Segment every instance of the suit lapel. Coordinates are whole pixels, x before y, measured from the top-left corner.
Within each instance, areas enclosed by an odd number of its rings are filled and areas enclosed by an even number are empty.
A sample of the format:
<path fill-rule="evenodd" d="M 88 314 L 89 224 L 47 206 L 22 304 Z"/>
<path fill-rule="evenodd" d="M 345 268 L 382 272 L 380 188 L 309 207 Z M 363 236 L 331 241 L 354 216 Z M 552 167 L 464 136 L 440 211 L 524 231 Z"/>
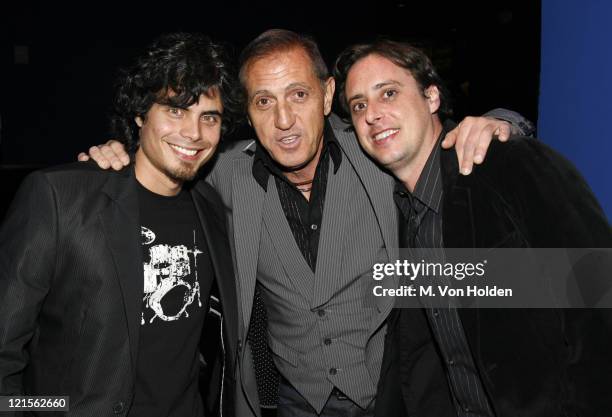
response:
<path fill-rule="evenodd" d="M 234 284 L 235 280 L 231 269 L 232 261 L 228 242 L 225 230 L 219 223 L 224 221 L 223 217 L 215 216 L 214 212 L 209 203 L 201 192 L 196 187 L 191 193 L 193 200 L 204 234 L 210 254 L 215 274 L 215 278 L 219 291 L 226 325 L 225 329 L 228 339 L 230 348 L 234 346 L 237 339 L 236 328 L 237 319 L 236 315 L 237 309 L 236 293 Z"/>
<path fill-rule="evenodd" d="M 468 187 L 459 186 L 458 164 L 454 150 L 447 150 L 440 153 L 443 185 L 443 208 L 442 212 L 443 220 L 443 228 L 444 246 L 448 248 L 473 248 L 475 243 L 470 191 Z"/>
<path fill-rule="evenodd" d="M 321 228 L 321 232 L 318 250 L 313 296 L 311 307 L 316 308 L 328 301 L 338 287 L 343 285 L 342 263 L 344 247 L 352 247 L 344 240 L 349 209 L 348 204 L 350 193 L 350 179 L 347 171 L 352 168 L 346 164 L 340 164 L 339 170 L 334 174 L 331 163 L 328 172 L 328 179 Z"/>
<path fill-rule="evenodd" d="M 445 190 L 443 212 L 443 232 L 445 247 L 452 248 L 471 248 L 475 247 L 475 242 L 470 192 L 469 188 L 449 184 L 448 190 Z M 480 310 L 477 308 L 460 308 L 459 315 L 468 340 L 473 350 L 475 347 L 472 342 L 478 340 L 479 326 L 479 318 Z"/>
<path fill-rule="evenodd" d="M 132 165 L 125 173 L 112 174 L 102 190 L 114 201 L 111 205 L 100 214 L 101 223 L 111 254 L 122 296 L 122 300 L 125 313 L 128 332 L 133 372 L 136 368 L 143 295 L 143 268 L 137 187 Z"/>
<path fill-rule="evenodd" d="M 340 130 L 335 129 L 335 133 L 348 160 L 357 174 L 370 200 L 378 222 L 390 263 L 399 258 L 398 224 L 397 212 L 393 198 L 393 191 L 394 181 L 392 177 L 379 169 L 362 151 L 352 131 Z M 372 321 L 371 330 L 375 330 L 384 321 L 394 304 L 392 297 L 375 297 L 376 306 L 379 313 L 377 317 Z M 397 286 L 397 276 L 381 282 L 386 287 L 391 288 Z"/>
<path fill-rule="evenodd" d="M 364 187 L 369 197 L 380 227 L 383 239 L 390 259 L 396 259 L 398 254 L 398 225 L 396 208 L 393 199 L 393 191 L 394 181 L 392 177 L 381 170 L 366 156 L 358 145 L 357 140 L 352 132 L 340 132 L 342 133 L 335 132 L 339 140 L 344 153 L 348 158 Z"/>
<path fill-rule="evenodd" d="M 281 205 L 274 177 L 270 175 L 268 182 L 266 197 L 265 196 L 263 219 L 277 253 L 284 268 L 295 287 L 307 300 L 311 299 L 313 284 L 313 273 L 296 243 L 295 239 Z"/>
<path fill-rule="evenodd" d="M 445 150 L 440 153 L 444 192 L 442 215 L 444 246 L 448 248 L 475 248 L 475 243 L 472 203 L 470 189 L 460 185 L 461 179 L 458 173 L 458 164 L 454 150 Z M 461 308 L 459 315 L 469 343 L 478 339 L 479 308 Z"/>
<path fill-rule="evenodd" d="M 236 282 L 241 299 L 242 311 L 242 320 L 241 337 L 246 337 L 252 307 L 254 291 L 256 283 L 257 265 L 259 252 L 262 214 L 262 209 L 265 193 L 253 177 L 251 172 L 252 166 L 252 159 L 236 159 L 233 163 L 232 192 L 233 208 L 233 238 L 235 243 L 237 271 L 238 278 Z"/>

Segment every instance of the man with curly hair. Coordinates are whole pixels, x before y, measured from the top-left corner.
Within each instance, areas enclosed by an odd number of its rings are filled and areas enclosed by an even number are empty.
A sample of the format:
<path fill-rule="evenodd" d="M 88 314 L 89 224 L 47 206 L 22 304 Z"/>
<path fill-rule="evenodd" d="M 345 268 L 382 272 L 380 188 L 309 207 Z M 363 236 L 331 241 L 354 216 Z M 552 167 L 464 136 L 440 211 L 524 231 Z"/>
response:
<path fill-rule="evenodd" d="M 370 279 L 372 262 L 394 259 L 397 246 L 396 210 L 391 197 L 393 180 L 365 157 L 349 127 L 331 112 L 335 84 L 313 38 L 287 30 L 269 29 L 250 42 L 240 55 L 240 89 L 243 107 L 258 140 L 232 142 L 221 152 L 207 179 L 221 195 L 226 211 L 236 269 L 240 315 L 239 326 L 236 408 L 238 416 L 263 416 L 277 403 L 278 417 L 323 417 L 332 416 L 371 417 L 374 412 L 374 399 L 383 355 L 386 318 L 393 305 L 385 300 L 378 306 L 362 307 L 362 284 Z M 510 125 L 498 120 L 472 118 L 448 136 L 463 138 L 466 152 L 458 151 L 471 164 L 474 154 L 483 156 L 493 134 L 509 135 Z M 91 157 L 104 167 L 118 168 L 131 159 L 117 143 L 90 148 Z M 462 173 L 468 173 L 470 168 L 462 165 Z M 265 355 L 272 352 L 272 365 Z M 280 375 L 275 381 L 274 367 Z"/>
<path fill-rule="evenodd" d="M 200 417 L 221 409 L 223 415 L 233 415 L 233 359 L 235 355 L 237 319 L 233 271 L 220 200 L 210 186 L 203 182 L 190 183 L 200 168 L 213 156 L 227 123 L 231 122 L 234 106 L 230 92 L 233 75 L 224 49 L 204 36 L 180 33 L 159 37 L 119 80 L 113 118 L 114 131 L 135 151 L 135 163 L 118 172 L 102 171 L 94 164 L 76 163 L 35 172 L 24 181 L 0 231 L 0 395 L 22 395 L 69 396 L 69 416 L 127 415 L 131 417 L 170 415 Z M 204 320 L 221 316 L 219 304 L 223 306 L 223 321 Z M 202 373 L 201 357 L 207 364 Z"/>

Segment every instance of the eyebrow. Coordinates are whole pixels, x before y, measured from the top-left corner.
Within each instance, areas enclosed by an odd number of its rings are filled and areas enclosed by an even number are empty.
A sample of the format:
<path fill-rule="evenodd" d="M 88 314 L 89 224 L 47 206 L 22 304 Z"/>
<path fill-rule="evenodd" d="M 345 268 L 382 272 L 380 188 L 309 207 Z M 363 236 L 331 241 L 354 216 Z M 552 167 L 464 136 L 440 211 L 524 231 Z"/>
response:
<path fill-rule="evenodd" d="M 190 109 L 191 105 L 188 106 L 184 105 L 175 104 L 171 102 L 168 96 L 164 101 L 156 103 L 167 108 L 175 108 L 190 112 L 192 111 Z M 207 115 L 214 115 L 222 117 L 222 111 L 214 109 L 206 110 L 200 112 L 200 116 Z M 196 103 L 191 103 L 194 104 Z"/>
<path fill-rule="evenodd" d="M 218 110 L 205 110 L 201 112 L 200 111 L 200 115 L 217 115 L 221 117 L 222 117 L 222 112 Z M 166 105 L 168 107 L 173 107 L 182 109 L 182 110 L 190 112 L 189 106 L 187 107 L 182 106 L 178 106 Z"/>
<path fill-rule="evenodd" d="M 160 103 L 156 103 L 158 104 L 165 107 L 172 108 L 176 108 L 181 109 L 186 111 L 190 111 L 190 109 L 188 109 L 192 106 L 181 105 L 175 104 L 168 102 L 166 103 L 162 102 Z M 201 113 L 204 114 L 217 114 L 221 115 L 221 112 L 217 110 L 205 110 Z"/>
<path fill-rule="evenodd" d="M 374 90 L 378 90 L 385 87 L 392 85 L 403 86 L 403 84 L 398 81 L 394 80 L 388 80 L 381 82 L 374 85 L 372 89 Z M 356 94 L 351 97 L 346 101 L 349 103 L 356 99 L 360 99 L 364 98 L 364 94 Z"/>
<path fill-rule="evenodd" d="M 311 92 L 312 88 L 312 87 L 308 85 L 301 82 L 294 82 L 285 87 L 284 91 L 287 91 L 295 88 L 298 87 L 306 89 Z M 249 99 L 251 99 L 261 94 L 271 94 L 271 91 L 266 89 L 260 89 L 262 90 L 258 90 L 251 95 L 250 95 Z"/>
<path fill-rule="evenodd" d="M 258 95 L 263 94 L 268 94 L 269 92 L 269 90 L 261 89 L 263 90 L 258 90 L 251 95 L 250 94 L 249 100 L 253 98 Z"/>
<path fill-rule="evenodd" d="M 221 112 L 217 110 L 207 110 L 200 113 L 202 115 L 216 115 L 222 117 L 222 112 Z"/>
<path fill-rule="evenodd" d="M 312 87 L 306 84 L 299 82 L 296 82 L 292 83 L 284 89 L 286 90 L 290 90 L 293 89 L 297 87 L 303 88 L 308 90 L 312 90 Z"/>

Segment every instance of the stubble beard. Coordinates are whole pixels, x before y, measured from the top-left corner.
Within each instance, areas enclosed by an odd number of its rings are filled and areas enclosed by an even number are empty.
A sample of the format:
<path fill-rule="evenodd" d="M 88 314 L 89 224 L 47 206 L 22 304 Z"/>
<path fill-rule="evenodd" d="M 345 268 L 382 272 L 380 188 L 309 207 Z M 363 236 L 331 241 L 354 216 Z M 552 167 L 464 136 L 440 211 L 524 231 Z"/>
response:
<path fill-rule="evenodd" d="M 185 164 L 181 162 L 178 167 L 173 167 L 165 166 L 161 167 L 162 172 L 169 178 L 177 182 L 192 181 L 195 177 L 200 167 L 194 167 L 191 165 Z"/>

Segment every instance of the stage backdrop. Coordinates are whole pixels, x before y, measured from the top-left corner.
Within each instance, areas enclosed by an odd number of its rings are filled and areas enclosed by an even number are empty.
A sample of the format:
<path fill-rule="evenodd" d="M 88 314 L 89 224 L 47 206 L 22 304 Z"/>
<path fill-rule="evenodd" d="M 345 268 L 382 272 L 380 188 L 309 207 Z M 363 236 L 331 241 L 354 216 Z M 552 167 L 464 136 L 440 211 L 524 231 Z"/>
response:
<path fill-rule="evenodd" d="M 612 217 L 612 129 L 612 48 L 610 44 L 612 37 L 612 2 L 601 0 L 574 1 L 570 0 L 542 0 L 542 36 L 540 94 L 538 128 L 538 136 L 545 142 L 559 151 L 573 162 L 586 178 L 606 212 L 609 221 Z"/>

